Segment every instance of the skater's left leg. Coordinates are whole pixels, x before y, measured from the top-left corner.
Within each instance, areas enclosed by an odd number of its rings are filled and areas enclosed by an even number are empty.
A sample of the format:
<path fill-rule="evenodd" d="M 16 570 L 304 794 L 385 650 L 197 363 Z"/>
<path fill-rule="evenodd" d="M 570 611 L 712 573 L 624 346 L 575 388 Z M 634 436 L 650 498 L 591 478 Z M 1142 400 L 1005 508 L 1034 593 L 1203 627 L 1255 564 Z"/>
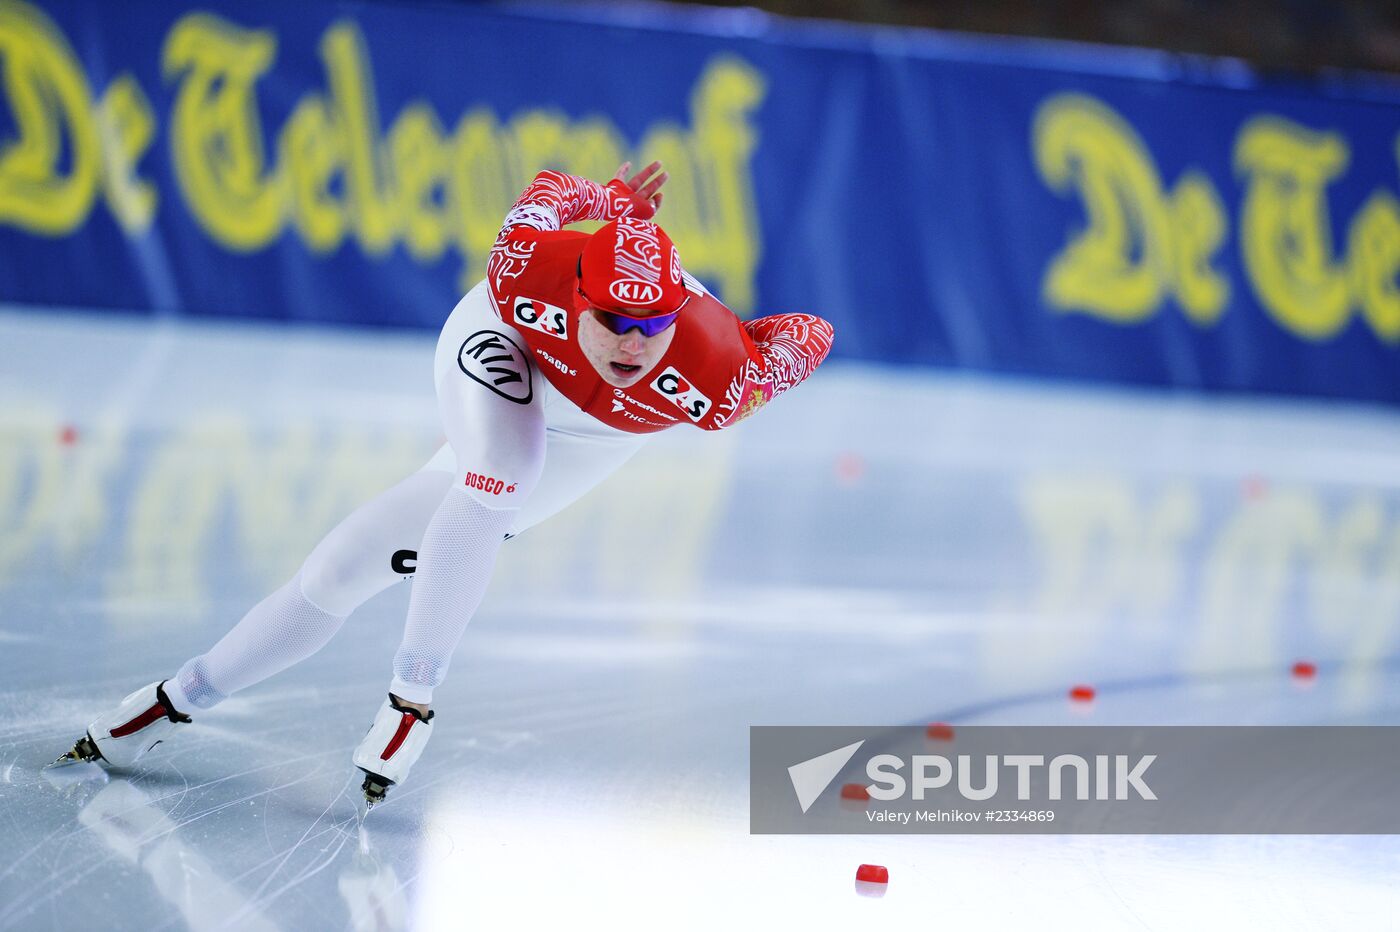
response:
<path fill-rule="evenodd" d="M 425 467 L 357 509 L 322 540 L 292 579 L 256 605 L 212 648 L 186 662 L 172 679 L 147 685 L 128 696 L 119 706 L 96 719 L 62 762 L 102 759 L 113 765 L 130 765 L 190 717 L 185 712 L 212 707 L 229 695 L 280 672 L 318 650 L 338 631 L 347 615 L 366 600 L 412 571 L 394 559 L 398 552 L 411 553 L 452 478 L 450 455 L 436 457 Z"/>
<path fill-rule="evenodd" d="M 210 650 L 187 661 L 165 688 L 177 709 L 210 708 L 228 696 L 276 674 L 320 650 L 340 628 L 346 617 L 371 597 L 403 578 L 403 568 L 394 566 L 394 553 L 416 548 L 429 519 L 452 478 L 450 473 L 423 469 L 398 483 L 352 513 L 320 542 L 292 579 L 253 608 Z"/>

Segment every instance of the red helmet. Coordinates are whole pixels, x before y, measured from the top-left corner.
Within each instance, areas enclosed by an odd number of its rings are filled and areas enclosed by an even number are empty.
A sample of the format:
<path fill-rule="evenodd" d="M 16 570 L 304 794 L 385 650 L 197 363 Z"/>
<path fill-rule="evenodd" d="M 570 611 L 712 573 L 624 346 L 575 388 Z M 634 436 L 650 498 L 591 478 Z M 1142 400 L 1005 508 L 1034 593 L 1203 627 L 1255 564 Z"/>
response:
<path fill-rule="evenodd" d="M 625 217 L 603 224 L 585 244 L 579 263 L 579 290 L 591 305 L 606 310 L 632 312 L 632 317 L 675 313 L 686 303 L 690 295 L 684 283 L 679 255 L 669 236 L 657 225 L 648 221 Z"/>

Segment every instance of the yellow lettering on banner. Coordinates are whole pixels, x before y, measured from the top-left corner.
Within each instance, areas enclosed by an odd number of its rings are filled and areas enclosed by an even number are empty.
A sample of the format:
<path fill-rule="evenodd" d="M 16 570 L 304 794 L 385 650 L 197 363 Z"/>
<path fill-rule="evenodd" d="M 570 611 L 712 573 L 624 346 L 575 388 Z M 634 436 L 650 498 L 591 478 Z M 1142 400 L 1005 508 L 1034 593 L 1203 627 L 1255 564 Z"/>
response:
<path fill-rule="evenodd" d="M 1348 321 L 1351 311 L 1346 269 L 1333 261 L 1331 230 L 1327 215 L 1326 186 L 1344 170 L 1350 157 L 1346 143 L 1339 134 L 1314 132 L 1278 117 L 1255 117 L 1242 128 L 1235 145 L 1235 167 L 1248 180 L 1241 217 L 1241 244 L 1247 272 L 1264 308 L 1290 332 L 1317 340 L 1335 335 Z"/>
<path fill-rule="evenodd" d="M 1400 273 L 1400 203 L 1389 192 L 1379 191 L 1371 196 L 1353 221 L 1349 234 L 1348 251 L 1351 286 L 1365 318 L 1378 337 L 1389 343 L 1400 342 L 1400 289 L 1397 285 L 1397 277 Z"/>
<path fill-rule="evenodd" d="M 661 220 L 669 231 L 698 231 L 703 229 L 708 212 L 703 203 L 707 183 L 702 176 L 691 146 L 687 142 L 684 127 L 672 124 L 662 124 L 651 129 L 639 149 L 649 159 L 661 160 L 671 178 L 667 182 Z M 691 234 L 678 246 L 687 268 L 715 264 L 715 248 L 723 249 L 712 238 Z"/>
<path fill-rule="evenodd" d="M 596 115 L 575 121 L 552 107 L 526 110 L 504 123 L 483 107 L 463 114 L 449 135 L 432 106 L 419 100 L 400 111 L 382 138 L 367 49 L 359 28 L 348 21 L 332 25 L 320 43 L 329 93 L 307 95 L 297 104 L 278 136 L 279 177 L 285 179 L 286 215 L 297 235 L 319 254 L 337 249 L 348 233 L 370 255 L 381 255 L 400 241 L 417 263 L 437 262 L 450 245 L 466 260 L 458 285 L 468 289 L 482 272 L 506 210 L 539 168 L 551 167 L 593 179 L 607 179 L 628 155 L 626 142 L 612 122 Z M 729 304 L 739 310 L 750 309 L 760 246 L 749 165 L 756 139 L 747 117 L 765 93 L 762 75 L 741 61 L 725 57 L 712 62 L 701 75 L 691 99 L 691 128 L 658 123 L 644 136 L 632 160 L 661 158 L 672 171 L 662 221 L 678 244 L 691 272 L 714 282 Z M 268 212 L 259 233 L 270 238 L 282 217 Z"/>
<path fill-rule="evenodd" d="M 516 182 L 522 171 L 518 167 L 518 161 L 507 148 L 501 128 L 494 115 L 484 107 L 467 112 L 460 119 L 451 139 L 449 195 L 451 199 L 455 241 L 462 255 L 471 258 L 460 279 L 461 287 L 470 288 L 474 268 L 478 275 L 501 227 L 503 212 L 525 186 Z"/>
<path fill-rule="evenodd" d="M 381 255 L 392 247 L 397 232 L 393 208 L 393 196 L 384 189 L 386 175 L 377 141 L 380 130 L 377 104 L 363 39 L 354 23 L 342 22 L 331 27 L 322 39 L 321 54 L 325 64 L 330 91 L 330 107 L 341 133 L 345 157 L 345 175 L 348 213 L 359 244 L 369 255 Z"/>
<path fill-rule="evenodd" d="M 428 105 L 419 103 L 403 110 L 388 133 L 389 145 L 399 197 L 399 206 L 404 222 L 404 238 L 410 254 L 421 262 L 433 261 L 440 257 L 446 246 L 451 223 L 447 216 L 450 151 L 446 144 L 443 131 L 436 115 Z"/>
<path fill-rule="evenodd" d="M 1166 218 L 1159 207 L 1160 183 L 1144 144 L 1118 116 L 1088 99 L 1055 99 L 1043 106 L 1036 119 L 1036 158 L 1040 171 L 1052 188 L 1060 192 L 1077 185 L 1088 217 L 1088 228 L 1053 260 L 1045 281 L 1045 295 L 1052 307 L 1088 310 L 1117 321 L 1140 321 L 1154 312 L 1163 295 L 1166 266 L 1162 256 L 1167 246 Z"/>
<path fill-rule="evenodd" d="M 1227 231 L 1224 206 L 1209 179 L 1199 171 L 1186 172 L 1172 193 L 1165 192 L 1150 152 L 1133 128 L 1115 112 L 1094 98 L 1078 94 L 1061 94 L 1048 99 L 1036 114 L 1033 131 L 1034 153 L 1038 170 L 1048 185 L 1058 193 L 1077 189 L 1088 218 L 1088 227 L 1052 260 L 1042 286 L 1047 303 L 1058 310 L 1088 313 L 1120 324 L 1151 318 L 1167 295 L 1174 295 L 1190 318 L 1205 325 L 1218 319 L 1229 297 L 1229 283 L 1209 265 Z"/>
<path fill-rule="evenodd" d="M 150 146 L 154 136 L 155 120 L 151 104 L 140 86 L 131 75 L 122 75 L 109 86 L 98 106 L 97 117 L 102 139 L 104 189 L 108 208 L 126 232 L 133 234 L 147 231 L 153 219 L 158 200 L 154 186 L 136 176 L 135 167 Z"/>
<path fill-rule="evenodd" d="M 288 180 L 291 220 L 301 238 L 314 253 L 327 253 L 339 248 L 344 238 L 348 222 L 344 206 L 331 192 L 330 187 L 346 159 L 343 139 L 324 99 L 316 95 L 310 95 L 299 102 L 283 128 L 279 142 L 279 156 Z"/>
<path fill-rule="evenodd" d="M 0 223 L 8 223 L 34 233 L 53 236 L 68 234 L 85 222 L 95 198 L 101 167 L 99 140 L 91 114 L 91 95 L 78 59 L 60 31 L 40 9 L 14 0 L 0 0 L 0 77 L 17 125 L 17 138 L 0 149 Z"/>
<path fill-rule="evenodd" d="M 748 118 L 767 90 L 761 74 L 739 59 L 724 57 L 712 61 L 701 74 L 691 98 L 691 128 L 660 122 L 644 135 L 631 160 L 662 159 L 671 174 L 662 213 L 658 218 L 677 243 L 688 270 L 713 283 L 730 306 L 743 312 L 753 307 L 753 276 L 762 253 L 749 164 L 757 140 Z M 483 108 L 463 115 L 450 139 L 448 196 L 453 207 L 452 236 L 468 262 L 460 283 L 468 288 L 482 270 L 506 209 L 539 168 L 552 167 L 594 179 L 607 179 L 628 155 L 623 138 L 612 123 L 596 116 L 572 123 L 565 114 L 548 108 L 526 111 L 504 124 Z"/>
<path fill-rule="evenodd" d="M 400 243 L 417 264 L 437 263 L 451 247 L 465 262 L 459 284 L 466 289 L 481 275 L 505 211 L 538 170 L 548 166 L 597 180 L 609 179 L 620 161 L 662 158 L 672 172 L 662 221 L 680 247 L 689 271 L 712 283 L 735 310 L 751 310 L 760 242 L 749 166 L 757 138 L 748 118 L 767 90 L 761 74 L 738 58 L 720 57 L 703 69 L 690 98 L 690 126 L 661 122 L 649 127 L 634 150 L 613 122 L 600 114 L 574 119 L 554 108 L 530 108 L 504 121 L 482 107 L 463 114 L 450 132 L 430 104 L 417 100 L 398 112 L 386 130 L 380 122 L 371 65 L 363 34 L 351 20 L 334 23 L 319 41 L 326 89 L 302 95 L 276 133 L 275 149 L 266 148 L 257 85 L 274 64 L 279 42 L 271 30 L 247 29 L 208 13 L 193 12 L 175 22 L 162 45 L 162 73 L 176 88 L 169 128 L 169 150 L 182 199 L 199 227 L 220 246 L 239 252 L 258 251 L 289 228 L 315 255 L 334 252 L 350 237 L 367 256 L 383 256 Z M 0 220 L 45 235 L 65 235 L 83 224 L 102 184 L 109 210 L 130 236 L 150 229 L 160 193 L 136 171 L 157 130 L 156 118 L 146 94 L 129 74 L 116 78 L 94 106 L 81 66 L 62 34 L 41 12 L 17 0 L 0 0 L 0 52 L 5 92 L 20 133 L 0 154 Z"/>
<path fill-rule="evenodd" d="M 674 231 L 668 228 L 693 274 L 712 276 L 728 305 L 744 311 L 753 306 L 753 277 L 762 254 L 749 164 L 758 138 L 748 118 L 766 94 L 766 83 L 761 73 L 738 58 L 725 57 L 712 62 L 703 73 L 691 97 L 691 130 L 683 136 L 690 164 L 685 175 L 698 190 L 694 200 L 700 209 L 693 224 L 683 222 Z"/>
<path fill-rule="evenodd" d="M 567 166 L 573 174 L 606 182 L 614 175 L 619 165 L 625 158 L 626 144 L 614 126 L 604 118 L 590 117 L 577 122 L 570 134 L 569 146 L 572 157 Z"/>
<path fill-rule="evenodd" d="M 252 251 L 269 244 L 280 232 L 283 221 L 283 198 L 277 176 L 265 171 L 262 129 L 254 92 L 255 81 L 273 64 L 277 41 L 270 31 L 245 30 L 209 14 L 195 13 L 181 18 L 172 28 L 163 48 L 162 64 L 167 80 L 180 79 L 171 125 L 171 150 L 177 179 L 195 219 L 218 243 L 237 251 Z"/>
<path fill-rule="evenodd" d="M 1037 113 L 1033 131 L 1036 165 L 1047 184 L 1056 191 L 1077 190 L 1086 211 L 1088 226 L 1051 261 L 1042 286 L 1046 302 L 1055 309 L 1088 313 L 1116 323 L 1132 323 L 1152 318 L 1168 295 L 1174 296 L 1188 319 L 1201 326 L 1216 323 L 1230 299 L 1230 283 L 1210 265 L 1228 233 L 1227 213 L 1210 178 L 1196 168 L 1185 171 L 1172 192 L 1164 193 L 1150 152 L 1130 125 L 1098 100 L 1079 94 L 1061 94 L 1048 99 Z M 1244 269 L 1261 306 L 1288 333 L 1315 341 L 1331 338 L 1348 326 L 1357 307 L 1376 336 L 1390 344 L 1400 340 L 1400 201 L 1387 191 L 1375 191 L 1349 223 L 1345 255 L 1334 255 L 1326 188 L 1344 172 L 1351 156 L 1346 140 L 1338 133 L 1314 131 L 1277 116 L 1262 115 L 1245 122 L 1236 139 L 1233 162 L 1246 187 L 1240 210 L 1240 241 Z"/>
<path fill-rule="evenodd" d="M 1229 282 L 1209 264 L 1223 243 L 1228 226 L 1226 210 L 1212 183 L 1202 172 L 1192 170 L 1183 174 L 1168 205 L 1172 216 L 1172 228 L 1175 232 L 1174 275 L 1177 299 L 1188 318 L 1199 324 L 1208 325 L 1220 318 L 1230 297 Z"/>
<path fill-rule="evenodd" d="M 568 117 L 560 111 L 550 108 L 543 108 L 524 112 L 511 121 L 508 131 L 513 137 L 512 153 L 518 161 L 521 187 L 536 170 L 543 168 L 554 168 L 567 171 L 571 168 L 568 147 Z"/>

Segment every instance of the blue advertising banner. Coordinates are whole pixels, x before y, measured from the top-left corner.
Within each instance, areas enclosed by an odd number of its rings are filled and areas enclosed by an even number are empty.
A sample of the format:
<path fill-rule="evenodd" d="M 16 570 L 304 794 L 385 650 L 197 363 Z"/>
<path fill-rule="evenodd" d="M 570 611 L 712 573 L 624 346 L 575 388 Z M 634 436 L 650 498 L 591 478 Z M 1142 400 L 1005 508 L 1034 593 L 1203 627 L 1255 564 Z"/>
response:
<path fill-rule="evenodd" d="M 925 32 L 795 23 L 745 11 L 653 6 L 544 7 L 435 3 L 132 2 L 0 0 L 0 301 L 172 313 L 435 327 L 478 277 L 506 207 L 542 166 L 606 180 L 623 160 L 663 159 L 672 175 L 660 221 L 674 237 L 689 268 L 740 312 L 814 311 L 837 325 L 836 356 L 1140 383 L 1400 401 L 1400 139 L 1400 89 L 1382 84 L 1290 85 L 1262 81 L 1236 63 L 1021 41 L 955 39 Z"/>

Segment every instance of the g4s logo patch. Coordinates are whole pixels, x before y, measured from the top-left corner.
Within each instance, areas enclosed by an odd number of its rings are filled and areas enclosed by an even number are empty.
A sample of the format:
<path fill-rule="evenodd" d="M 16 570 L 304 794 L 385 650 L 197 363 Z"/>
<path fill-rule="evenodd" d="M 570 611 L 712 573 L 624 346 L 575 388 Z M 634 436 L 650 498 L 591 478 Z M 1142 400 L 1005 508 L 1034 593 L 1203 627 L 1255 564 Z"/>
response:
<path fill-rule="evenodd" d="M 652 388 L 675 404 L 695 423 L 701 421 L 711 408 L 712 401 L 696 388 L 673 367 L 669 366 L 650 384 Z"/>
<path fill-rule="evenodd" d="M 568 315 L 565 310 L 536 299 L 521 297 L 515 297 L 512 302 L 512 319 L 516 325 L 538 331 L 560 339 L 567 340 Z"/>

